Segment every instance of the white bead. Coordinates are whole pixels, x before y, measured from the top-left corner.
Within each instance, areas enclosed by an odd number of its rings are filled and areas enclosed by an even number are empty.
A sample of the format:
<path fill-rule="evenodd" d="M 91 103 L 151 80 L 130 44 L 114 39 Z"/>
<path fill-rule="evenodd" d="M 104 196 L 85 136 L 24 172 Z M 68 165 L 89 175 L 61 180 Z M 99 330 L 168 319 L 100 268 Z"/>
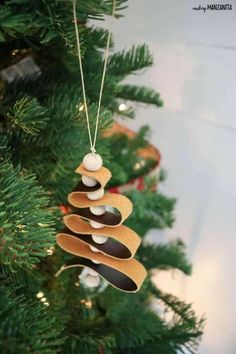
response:
<path fill-rule="evenodd" d="M 102 166 L 103 165 L 103 161 L 100 155 L 95 153 L 90 153 L 86 155 L 83 160 L 83 164 L 86 170 L 87 169 L 89 171 L 95 171 L 99 170 Z"/>
<path fill-rule="evenodd" d="M 94 207 L 90 207 L 90 209 L 91 213 L 98 216 L 103 215 L 106 211 L 106 207 L 104 206 L 96 206 Z"/>
<path fill-rule="evenodd" d="M 86 275 L 88 276 L 84 277 L 80 280 L 81 284 L 82 284 L 85 286 L 93 288 L 91 287 L 97 287 L 99 284 L 100 280 L 98 275 L 95 276 L 91 275 Z"/>
<path fill-rule="evenodd" d="M 91 250 L 92 251 L 96 253 L 100 252 L 96 247 L 89 245 L 89 247 Z"/>
<path fill-rule="evenodd" d="M 90 275 L 96 276 L 97 274 L 97 272 L 92 269 L 88 267 L 84 267 L 84 268 L 78 277 L 80 279 L 84 278 L 85 276 Z"/>
<path fill-rule="evenodd" d="M 83 184 L 89 187 L 94 187 L 97 183 L 97 181 L 93 178 L 86 176 L 82 176 L 82 180 Z"/>
<path fill-rule="evenodd" d="M 89 274 L 88 272 L 89 268 L 88 267 L 84 267 L 80 274 L 79 274 L 78 278 L 81 279 Z"/>
<path fill-rule="evenodd" d="M 100 264 L 100 262 L 96 260 L 92 259 L 91 260 L 92 262 L 96 264 Z"/>
<path fill-rule="evenodd" d="M 104 225 L 95 221 L 91 220 L 88 222 L 90 222 L 90 226 L 95 229 L 100 229 L 104 227 Z"/>
<path fill-rule="evenodd" d="M 97 272 L 90 268 L 88 268 L 88 274 L 93 276 L 97 276 L 99 274 Z"/>
<path fill-rule="evenodd" d="M 101 199 L 104 195 L 104 189 L 102 188 L 96 191 L 87 193 L 87 197 L 91 200 L 97 200 Z"/>
<path fill-rule="evenodd" d="M 106 236 L 96 235 L 92 235 L 92 238 L 95 243 L 100 244 L 104 244 L 108 239 L 108 237 Z"/>

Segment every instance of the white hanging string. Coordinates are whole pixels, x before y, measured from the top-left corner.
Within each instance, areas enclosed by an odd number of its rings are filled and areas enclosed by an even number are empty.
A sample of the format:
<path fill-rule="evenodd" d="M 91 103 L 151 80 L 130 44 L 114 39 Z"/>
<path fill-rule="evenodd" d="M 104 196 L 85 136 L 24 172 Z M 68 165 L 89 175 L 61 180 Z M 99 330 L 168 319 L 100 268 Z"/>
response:
<path fill-rule="evenodd" d="M 95 149 L 97 137 L 99 122 L 103 91 L 105 79 L 107 64 L 109 55 L 109 51 L 111 38 L 111 23 L 108 32 L 107 42 L 105 51 L 104 60 L 100 90 L 99 95 L 98 106 L 96 118 L 95 130 L 93 140 L 92 137 L 90 125 L 88 108 L 86 96 L 84 77 L 83 70 L 82 59 L 80 45 L 80 38 L 78 28 L 76 10 L 76 1 L 78 0 L 73 0 L 73 13 L 75 29 L 76 34 L 77 46 L 77 52 L 79 61 L 79 65 L 81 78 L 82 91 L 83 95 L 84 107 L 87 124 L 88 133 L 89 137 L 90 145 L 90 149 L 94 154 L 97 150 Z M 115 15 L 116 1 L 117 0 L 113 0 L 112 11 L 111 15 L 114 20 Z"/>

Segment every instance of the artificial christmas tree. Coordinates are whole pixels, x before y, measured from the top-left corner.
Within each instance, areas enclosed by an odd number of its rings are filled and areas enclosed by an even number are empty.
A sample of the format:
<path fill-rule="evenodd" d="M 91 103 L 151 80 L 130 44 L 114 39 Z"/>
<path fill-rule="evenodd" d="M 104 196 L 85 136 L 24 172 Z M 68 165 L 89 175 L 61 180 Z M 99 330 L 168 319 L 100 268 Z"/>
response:
<path fill-rule="evenodd" d="M 193 352 L 202 332 L 202 320 L 197 319 L 191 308 L 171 295 L 165 294 L 155 287 L 151 280 L 151 269 L 178 269 L 190 275 L 191 267 L 186 259 L 183 245 L 180 240 L 164 245 L 143 243 L 137 254 L 138 259 L 148 271 L 148 277 L 137 294 L 125 294 L 109 286 L 90 291 L 78 281 L 78 274 L 72 269 L 59 278 L 54 277 L 62 263 L 70 261 L 71 257 L 56 246 L 56 233 L 62 230 L 61 214 L 62 207 L 67 208 L 67 196 L 75 188 L 79 181 L 74 171 L 88 150 L 86 125 L 77 54 L 71 1 L 52 0 L 8 0 L 0 3 L 0 69 L 1 73 L 0 90 L 0 208 L 1 266 L 0 270 L 1 284 L 0 298 L 1 308 L 0 343 L 1 353 L 65 353 L 70 354 L 117 353 L 176 353 L 180 350 Z M 111 127 L 115 116 L 134 117 L 134 109 L 127 103 L 133 101 L 162 106 L 162 101 L 158 93 L 148 88 L 124 84 L 123 80 L 130 74 L 152 65 L 152 58 L 146 45 L 140 45 L 129 50 L 111 54 L 108 61 L 97 141 L 97 149 L 115 177 L 115 185 L 127 182 L 133 175 L 127 171 L 127 152 L 118 151 L 117 146 L 122 145 L 125 139 L 122 135 L 104 138 L 104 131 Z M 107 38 L 107 30 L 89 25 L 88 19 L 101 19 L 112 12 L 112 0 L 80 0 L 76 8 L 82 48 L 85 80 L 91 120 L 91 128 L 95 129 L 98 96 L 103 60 L 103 52 Z M 175 200 L 158 193 L 153 193 L 153 180 L 146 177 L 143 191 L 133 190 L 127 192 L 128 197 L 136 207 L 125 225 L 144 237 L 149 229 L 171 227 L 174 221 L 173 213 Z M 159 299 L 164 308 L 173 311 L 172 321 L 167 322 L 163 316 L 152 309 L 151 304 L 153 298 Z M 148 142 L 143 130 L 134 141 L 134 145 L 141 148 Z M 116 8 L 116 17 L 122 15 L 122 8 L 128 4 L 126 0 L 118 0 Z M 132 166 L 142 158 L 134 154 L 135 148 L 128 143 L 124 147 L 132 150 Z M 126 100 L 126 109 L 119 110 L 122 101 Z M 116 158 L 112 159 L 115 150 Z"/>

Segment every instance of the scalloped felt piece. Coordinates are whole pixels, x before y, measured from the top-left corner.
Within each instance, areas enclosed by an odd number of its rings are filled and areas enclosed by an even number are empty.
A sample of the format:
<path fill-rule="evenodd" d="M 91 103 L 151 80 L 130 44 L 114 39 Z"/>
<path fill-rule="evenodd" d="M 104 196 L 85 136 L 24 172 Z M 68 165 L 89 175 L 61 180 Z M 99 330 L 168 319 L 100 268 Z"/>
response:
<path fill-rule="evenodd" d="M 123 225 L 115 228 L 105 227 L 101 229 L 96 229 L 96 232 L 89 224 L 82 220 L 82 218 L 75 214 L 71 214 L 64 217 L 65 226 L 69 229 L 67 233 L 69 237 L 72 230 L 73 236 L 71 237 L 76 237 L 82 241 L 88 244 L 97 248 L 103 253 L 115 258 L 126 259 L 133 258 L 141 242 L 140 238 L 134 231 L 127 227 Z M 110 237 L 106 242 L 102 244 L 98 244 L 92 240 L 92 234 L 100 235 Z"/>
<path fill-rule="evenodd" d="M 77 214 L 86 219 L 95 221 L 107 226 L 114 227 L 118 226 L 123 223 L 126 219 L 131 213 L 133 208 L 132 204 L 128 198 L 122 195 L 113 193 L 106 193 L 101 199 L 93 201 L 87 198 L 87 196 L 77 192 L 73 192 L 68 195 L 68 200 L 71 205 L 79 209 Z M 102 215 L 96 216 L 90 211 L 89 207 L 100 206 L 105 206 L 110 206 L 119 211 L 119 214 L 107 211 Z"/>
<path fill-rule="evenodd" d="M 96 180 L 97 181 L 97 185 L 90 187 L 86 186 L 81 180 L 78 184 L 75 190 L 79 193 L 87 193 L 99 190 L 100 188 L 104 188 L 107 183 L 110 179 L 111 177 L 111 173 L 107 168 L 103 167 L 97 171 L 87 171 L 82 163 L 76 170 L 75 172 L 84 176 L 90 177 Z"/>
<path fill-rule="evenodd" d="M 60 236 L 57 239 L 58 244 L 66 251 L 75 255 L 79 257 L 69 262 L 63 267 L 62 271 L 74 267 L 88 267 L 92 269 L 96 272 L 113 286 L 117 288 L 122 291 L 129 292 L 135 292 L 139 290 L 147 274 L 146 270 L 141 263 L 134 259 L 126 260 L 118 260 L 108 257 L 101 253 L 95 253 L 91 251 L 89 247 L 78 240 L 74 239 L 75 245 L 70 244 L 72 250 L 68 251 L 68 247 L 64 248 L 60 243 Z M 92 259 L 100 263 L 96 264 L 90 260 Z"/>

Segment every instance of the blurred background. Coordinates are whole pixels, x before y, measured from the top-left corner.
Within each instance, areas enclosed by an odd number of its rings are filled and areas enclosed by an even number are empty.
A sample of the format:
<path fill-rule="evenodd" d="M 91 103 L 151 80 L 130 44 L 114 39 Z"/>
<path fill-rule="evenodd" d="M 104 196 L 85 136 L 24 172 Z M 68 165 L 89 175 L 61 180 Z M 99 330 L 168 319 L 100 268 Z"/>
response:
<path fill-rule="evenodd" d="M 155 231 L 148 236 L 158 241 L 167 240 L 180 236 L 187 244 L 188 255 L 193 264 L 193 274 L 190 278 L 177 273 L 159 272 L 155 276 L 159 287 L 178 295 L 188 302 L 193 302 L 195 310 L 207 318 L 205 333 L 198 352 L 202 354 L 228 354 L 236 352 L 236 339 L 234 335 L 236 323 L 235 279 L 236 223 L 235 211 L 236 197 L 236 169 L 235 162 L 236 140 L 235 103 L 236 79 L 236 5 L 235 0 L 230 2 L 233 6 L 232 11 L 198 11 L 191 8 L 206 5 L 206 1 L 189 1 L 132 0 L 125 12 L 125 18 L 117 21 L 113 30 L 116 49 L 127 48 L 134 44 L 147 43 L 155 58 L 155 65 L 141 76 L 137 75 L 130 78 L 129 82 L 147 85 L 158 90 L 164 100 L 164 108 L 158 110 L 139 105 L 135 121 L 126 122 L 130 128 L 137 130 L 141 125 L 150 124 L 152 128 L 152 142 L 160 149 L 162 156 L 162 166 L 168 170 L 168 178 L 161 187 L 167 194 L 178 197 L 175 227 L 170 231 Z"/>

